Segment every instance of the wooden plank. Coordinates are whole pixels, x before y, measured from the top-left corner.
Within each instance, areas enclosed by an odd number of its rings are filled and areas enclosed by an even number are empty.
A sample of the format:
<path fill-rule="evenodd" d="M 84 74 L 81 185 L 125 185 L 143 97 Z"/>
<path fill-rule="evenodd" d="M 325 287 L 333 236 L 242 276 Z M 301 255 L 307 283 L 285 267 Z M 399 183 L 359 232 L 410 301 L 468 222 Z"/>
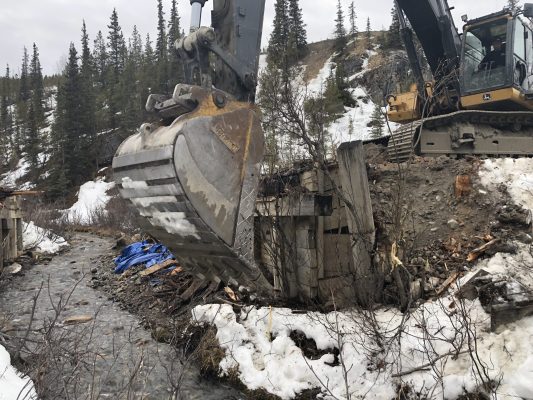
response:
<path fill-rule="evenodd" d="M 140 272 L 140 276 L 143 277 L 151 275 L 161 270 L 177 264 L 177 260 L 167 260 L 161 263 L 157 264 L 156 264 Z"/>
<path fill-rule="evenodd" d="M 258 212 L 260 216 L 302 217 L 309 216 L 325 216 L 329 215 L 333 212 L 332 207 L 332 197 L 328 195 L 323 196 L 316 194 L 298 194 L 296 195 L 283 197 L 278 199 L 272 198 L 261 198 L 257 200 L 256 204 Z"/>
<path fill-rule="evenodd" d="M 450 275 L 436 291 L 436 295 L 439 296 L 454 282 L 455 282 L 460 275 L 460 273 L 456 271 Z"/>
<path fill-rule="evenodd" d="M 356 141 L 342 144 L 337 150 L 337 154 L 342 192 L 346 200 L 346 213 L 352 241 L 352 253 L 354 269 L 354 278 L 356 298 L 358 303 L 363 306 L 368 306 L 381 299 L 380 290 L 383 286 L 384 277 L 378 268 L 374 268 L 371 257 L 375 239 L 375 229 L 364 152 L 362 141 Z"/>

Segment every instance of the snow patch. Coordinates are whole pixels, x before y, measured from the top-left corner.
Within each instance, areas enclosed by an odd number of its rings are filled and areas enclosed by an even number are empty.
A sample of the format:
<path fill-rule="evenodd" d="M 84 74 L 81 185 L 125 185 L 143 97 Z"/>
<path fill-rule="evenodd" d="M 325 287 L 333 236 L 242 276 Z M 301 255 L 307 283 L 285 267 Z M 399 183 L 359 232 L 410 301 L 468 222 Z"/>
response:
<path fill-rule="evenodd" d="M 0 400 L 18 400 L 20 399 L 33 400 L 37 398 L 33 383 L 28 376 L 26 377 L 19 373 L 11 364 L 11 360 L 9 354 L 1 344 L 0 346 Z"/>
<path fill-rule="evenodd" d="M 28 223 L 23 223 L 23 246 L 25 250 L 33 249 L 38 252 L 45 254 L 55 254 L 69 246 L 67 241 L 63 238 L 54 234 L 51 232 L 35 225 L 33 221 Z"/>
<path fill-rule="evenodd" d="M 87 182 L 80 187 L 78 194 L 78 201 L 69 209 L 64 211 L 68 222 L 77 223 L 84 225 L 90 224 L 94 214 L 103 210 L 104 210 L 111 197 L 106 193 L 115 186 L 115 182 L 107 183 L 101 178 L 97 178 L 96 180 Z"/>
<path fill-rule="evenodd" d="M 222 375 L 236 370 L 242 382 L 251 390 L 262 388 L 284 399 L 291 399 L 304 389 L 321 388 L 325 399 L 346 399 L 345 371 L 351 398 L 383 399 L 394 398 L 395 385 L 401 381 L 391 375 L 419 367 L 452 351 L 451 345 L 459 319 L 458 313 L 453 311 L 454 298 L 451 296 L 419 306 L 406 321 L 399 311 L 381 310 L 375 313 L 380 332 L 386 337 L 393 334 L 400 324 L 404 323 L 404 332 L 400 339 L 401 347 L 395 347 L 398 339 L 391 340 L 385 352 L 371 354 L 373 343 L 361 333 L 361 316 L 354 311 L 325 314 L 316 313 L 298 314 L 284 308 L 244 308 L 238 318 L 230 305 L 198 305 L 192 312 L 193 320 L 198 323 L 215 325 L 217 329 L 217 338 L 226 355 L 220 365 Z M 526 318 L 514 324 L 509 324 L 506 330 L 498 334 L 489 332 L 489 318 L 477 300 L 465 304 L 469 315 L 476 325 L 478 337 L 478 354 L 489 367 L 490 378 L 501 379 L 498 398 L 504 399 L 519 396 L 530 398 L 532 374 L 533 317 Z M 424 369 L 403 376 L 403 381 L 408 383 L 418 392 L 427 393 L 429 398 L 455 399 L 466 390 L 472 391 L 478 386 L 472 372 L 472 362 L 468 354 L 462 353 L 455 359 L 449 355 L 439 358 L 434 370 Z M 317 360 L 308 359 L 290 338 L 290 333 L 297 329 L 316 342 L 318 348 L 324 350 L 338 348 L 346 369 L 334 363 L 333 351 Z M 428 339 L 421 327 L 424 323 L 433 338 Z M 383 367 L 372 367 L 372 362 L 379 362 Z M 442 386 L 436 371 L 442 372 Z"/>
<path fill-rule="evenodd" d="M 33 186 L 29 183 L 24 183 L 21 185 L 17 185 L 17 181 L 26 175 L 29 169 L 29 163 L 23 158 L 21 158 L 18 163 L 15 169 L 4 174 L 0 176 L 0 186 L 23 190 L 31 188 Z"/>
<path fill-rule="evenodd" d="M 489 160 L 484 161 L 483 165 L 479 172 L 482 185 L 489 189 L 496 190 L 498 186 L 502 184 L 506 186 L 511 197 L 515 203 L 529 209 L 533 209 L 533 159 L 527 158 L 520 158 L 516 159 L 508 158 Z"/>

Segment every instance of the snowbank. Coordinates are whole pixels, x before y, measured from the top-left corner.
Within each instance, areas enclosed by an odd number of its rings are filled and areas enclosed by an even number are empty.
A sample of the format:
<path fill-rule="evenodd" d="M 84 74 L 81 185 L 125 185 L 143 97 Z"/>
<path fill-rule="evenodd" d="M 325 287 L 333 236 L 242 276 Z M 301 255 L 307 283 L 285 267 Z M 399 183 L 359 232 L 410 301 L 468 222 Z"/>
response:
<path fill-rule="evenodd" d="M 90 224 L 94 214 L 103 210 L 106 206 L 111 197 L 106 193 L 115 186 L 115 183 L 107 183 L 101 178 L 97 178 L 96 180 L 87 182 L 80 187 L 78 194 L 78 201 L 69 209 L 65 211 L 65 213 L 69 222 L 83 224 L 83 225 Z"/>
<path fill-rule="evenodd" d="M 21 374 L 12 367 L 10 357 L 6 350 L 0 344 L 0 400 L 23 400 L 37 399 L 37 398 L 32 381 L 27 377 L 22 377 Z"/>
<path fill-rule="evenodd" d="M 23 223 L 23 246 L 25 250 L 33 249 L 44 254 L 55 254 L 69 246 L 65 239 L 35 225 L 33 221 L 28 223 Z"/>
<path fill-rule="evenodd" d="M 508 158 L 489 160 L 484 161 L 483 165 L 479 172 L 481 184 L 489 189 L 494 190 L 502 184 L 506 186 L 510 195 L 514 202 L 528 209 L 533 209 L 533 159 L 529 158 L 520 158 L 516 159 Z"/>
<path fill-rule="evenodd" d="M 430 302 L 419 307 L 406 322 L 399 312 L 381 310 L 375 315 L 386 347 L 380 352 L 370 338 L 361 335 L 362 323 L 361 316 L 350 311 L 339 313 L 321 314 L 317 313 L 295 314 L 289 309 L 245 308 L 238 317 L 230 305 L 211 305 L 197 306 L 193 311 L 193 320 L 216 326 L 218 340 L 226 355 L 220 365 L 222 375 L 236 370 L 242 382 L 251 390 L 262 388 L 284 399 L 291 399 L 304 389 L 321 388 L 325 399 L 340 399 L 355 398 L 380 399 L 395 398 L 396 385 L 402 382 L 391 375 L 409 371 L 437 359 L 434 369 L 426 368 L 403 376 L 403 382 L 409 383 L 416 391 L 436 399 L 440 398 L 455 399 L 467 390 L 472 391 L 479 385 L 472 373 L 472 361 L 468 354 L 463 353 L 456 359 L 445 355 L 453 351 L 452 341 L 457 346 L 454 327 L 461 321 L 452 296 L 438 302 Z M 533 391 L 530 384 L 532 377 L 531 350 L 533 343 L 533 317 L 512 324 L 501 334 L 489 333 L 489 316 L 484 313 L 478 301 L 467 303 L 468 314 L 476 323 L 478 335 L 478 354 L 488 367 L 489 376 L 502 382 L 498 390 L 500 400 L 518 396 L 531 399 Z M 315 360 L 308 359 L 289 336 L 296 329 L 315 341 L 318 349 L 332 351 Z M 403 334 L 397 339 L 392 340 L 392 334 L 401 323 L 405 323 Z M 335 363 L 332 348 L 340 349 L 339 362 Z"/>

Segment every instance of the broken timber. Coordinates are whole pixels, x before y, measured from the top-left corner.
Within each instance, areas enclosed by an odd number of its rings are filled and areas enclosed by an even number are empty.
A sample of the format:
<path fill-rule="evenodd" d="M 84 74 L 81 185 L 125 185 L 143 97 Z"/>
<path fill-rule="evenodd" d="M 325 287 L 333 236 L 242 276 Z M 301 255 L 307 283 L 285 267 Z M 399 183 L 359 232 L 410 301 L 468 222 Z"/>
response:
<path fill-rule="evenodd" d="M 22 229 L 22 211 L 20 205 L 19 197 L 13 195 L 12 192 L 7 192 L 0 190 L 0 274 L 1 273 L 5 264 L 13 262 L 23 250 Z M 1 196 L 4 192 L 6 196 Z"/>

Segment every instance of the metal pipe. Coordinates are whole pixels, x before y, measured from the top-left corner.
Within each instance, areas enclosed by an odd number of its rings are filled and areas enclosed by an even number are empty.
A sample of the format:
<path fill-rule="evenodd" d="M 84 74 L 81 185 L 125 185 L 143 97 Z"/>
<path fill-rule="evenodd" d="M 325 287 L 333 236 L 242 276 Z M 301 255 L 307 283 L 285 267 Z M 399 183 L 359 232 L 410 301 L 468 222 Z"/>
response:
<path fill-rule="evenodd" d="M 191 22 L 190 31 L 191 33 L 197 30 L 201 25 L 202 10 L 206 0 L 191 0 Z"/>

